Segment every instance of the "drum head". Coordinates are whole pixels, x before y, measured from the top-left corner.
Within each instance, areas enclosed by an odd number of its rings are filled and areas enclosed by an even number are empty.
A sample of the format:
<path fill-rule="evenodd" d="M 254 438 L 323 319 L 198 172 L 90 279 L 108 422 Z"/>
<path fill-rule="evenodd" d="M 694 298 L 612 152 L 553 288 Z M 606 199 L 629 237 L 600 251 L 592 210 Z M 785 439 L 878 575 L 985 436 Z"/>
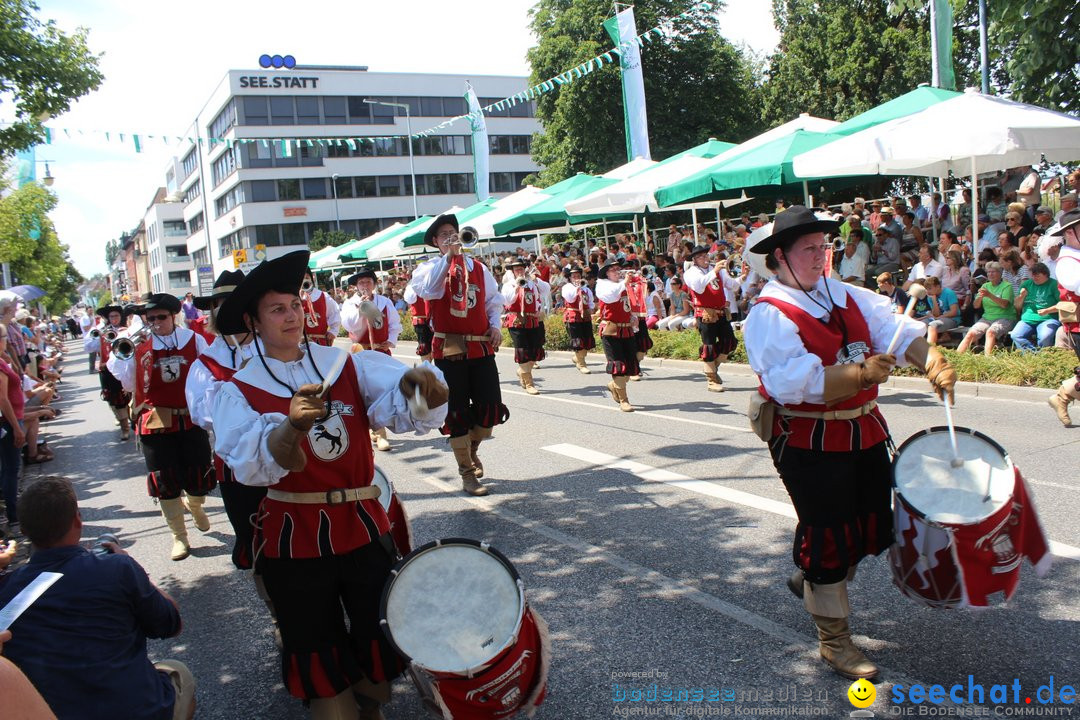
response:
<path fill-rule="evenodd" d="M 898 494 L 913 511 L 932 522 L 952 524 L 972 524 L 984 519 L 1011 501 L 1016 480 L 1013 465 L 1004 450 L 987 436 L 966 428 L 956 427 L 957 448 L 963 463 L 960 467 L 952 467 L 952 449 L 947 428 L 933 427 L 912 436 L 898 449 L 893 468 L 894 486 Z"/>
<path fill-rule="evenodd" d="M 384 510 L 389 511 L 393 492 L 393 488 L 387 476 L 376 466 L 374 470 L 374 475 L 371 484 L 380 488 L 381 492 L 378 499 Z"/>
<path fill-rule="evenodd" d="M 381 614 L 390 639 L 401 653 L 419 665 L 433 672 L 464 674 L 485 666 L 515 640 L 524 612 L 524 594 L 512 565 L 501 554 L 474 541 L 453 539 L 429 544 L 417 549 L 399 563 L 384 593 Z"/>

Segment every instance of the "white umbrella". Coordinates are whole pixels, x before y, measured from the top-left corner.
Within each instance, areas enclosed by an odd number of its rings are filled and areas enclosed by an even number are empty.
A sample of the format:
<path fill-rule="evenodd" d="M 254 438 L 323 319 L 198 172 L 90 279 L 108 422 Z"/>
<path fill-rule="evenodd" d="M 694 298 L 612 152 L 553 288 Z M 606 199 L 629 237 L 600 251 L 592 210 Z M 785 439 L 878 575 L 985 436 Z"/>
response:
<path fill-rule="evenodd" d="M 565 208 L 568 215 L 589 216 L 629 214 L 641 214 L 647 211 L 657 212 L 659 208 L 654 193 L 657 188 L 667 185 L 694 174 L 711 164 L 713 159 L 693 156 L 685 156 L 667 162 L 661 163 L 590 194 L 567 203 Z M 717 202 L 701 203 L 701 207 L 715 208 Z M 664 208 L 668 210 L 683 208 Z"/>

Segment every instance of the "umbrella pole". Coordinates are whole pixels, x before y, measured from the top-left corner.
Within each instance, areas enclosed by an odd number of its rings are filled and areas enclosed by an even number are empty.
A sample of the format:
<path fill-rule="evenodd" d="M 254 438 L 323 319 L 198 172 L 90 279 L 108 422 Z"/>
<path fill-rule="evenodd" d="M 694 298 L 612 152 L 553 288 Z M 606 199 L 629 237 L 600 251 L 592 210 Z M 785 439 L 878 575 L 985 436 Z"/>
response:
<path fill-rule="evenodd" d="M 932 205 L 932 197 L 934 193 L 934 185 L 932 177 L 928 177 L 928 181 L 930 192 L 930 202 L 928 206 L 928 211 L 931 215 L 931 224 L 933 233 L 933 237 L 935 241 L 940 237 L 940 232 L 938 227 L 937 212 Z M 944 200 L 944 193 L 942 192 L 942 197 Z"/>
<path fill-rule="evenodd" d="M 692 216 L 692 220 L 694 231 L 694 235 L 695 245 L 699 245 L 698 230 L 698 222 L 696 208 L 691 208 Z"/>
<path fill-rule="evenodd" d="M 722 228 L 722 222 L 721 213 L 722 203 L 718 203 L 716 213 L 717 211 L 716 225 L 717 223 L 717 234 L 718 238 L 723 238 L 724 236 Z"/>
<path fill-rule="evenodd" d="M 608 239 L 608 230 L 606 221 L 606 217 L 602 218 L 603 234 L 603 239 L 601 244 L 606 247 Z M 583 254 L 587 253 L 587 235 L 586 239 L 583 244 Z"/>
<path fill-rule="evenodd" d="M 979 234 L 978 219 L 979 201 L 976 166 L 976 159 L 973 155 L 971 159 L 972 183 L 972 232 L 973 246 L 972 250 L 973 256 L 977 256 L 978 252 L 978 246 L 980 238 Z"/>
<path fill-rule="evenodd" d="M 811 197 L 809 196 L 808 181 L 804 180 L 802 184 L 803 184 L 803 189 L 805 206 L 808 208 L 812 207 Z"/>

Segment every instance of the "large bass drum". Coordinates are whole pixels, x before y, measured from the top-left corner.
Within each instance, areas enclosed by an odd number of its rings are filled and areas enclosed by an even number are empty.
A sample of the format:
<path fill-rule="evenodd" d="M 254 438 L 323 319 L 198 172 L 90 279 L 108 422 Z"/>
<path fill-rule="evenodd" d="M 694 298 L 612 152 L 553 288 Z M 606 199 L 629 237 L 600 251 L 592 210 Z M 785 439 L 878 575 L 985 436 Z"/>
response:
<path fill-rule="evenodd" d="M 411 524 L 402 504 L 389 478 L 376 465 L 372 485 L 380 487 L 379 501 L 388 515 L 391 527 L 391 535 L 400 556 L 405 556 L 411 552 L 413 544 L 413 538 Z"/>

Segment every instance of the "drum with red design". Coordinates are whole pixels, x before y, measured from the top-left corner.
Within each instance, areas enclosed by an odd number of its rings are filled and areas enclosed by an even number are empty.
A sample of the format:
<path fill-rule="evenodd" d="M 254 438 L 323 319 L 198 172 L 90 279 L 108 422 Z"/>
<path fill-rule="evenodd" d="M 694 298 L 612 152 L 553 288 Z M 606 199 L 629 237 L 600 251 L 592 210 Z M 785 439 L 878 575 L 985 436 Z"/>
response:
<path fill-rule="evenodd" d="M 933 427 L 913 435 L 898 449 L 893 466 L 895 542 L 888 553 L 894 582 L 903 594 L 923 604 L 935 608 L 988 607 L 992 593 L 1002 592 L 1007 601 L 1018 585 L 1021 560 L 1027 556 L 1041 576 L 1049 569 L 1050 554 L 1024 479 L 1002 447 L 982 433 L 965 428 L 955 427 L 959 462 L 955 462 L 947 427 Z"/>
<path fill-rule="evenodd" d="M 376 465 L 372 485 L 380 488 L 379 502 L 386 512 L 390 521 L 391 533 L 396 548 L 402 557 L 412 552 L 413 538 L 411 524 L 400 499 L 396 494 L 393 484 L 385 474 Z"/>
<path fill-rule="evenodd" d="M 550 653 L 546 623 L 526 602 L 523 584 L 512 564 L 497 550 L 475 540 L 452 538 L 431 542 L 414 551 L 395 566 L 382 597 L 380 620 L 382 628 L 396 651 L 410 661 L 410 674 L 428 710 L 444 720 L 494 720 L 511 717 L 521 710 L 530 715 L 545 697 Z"/>

